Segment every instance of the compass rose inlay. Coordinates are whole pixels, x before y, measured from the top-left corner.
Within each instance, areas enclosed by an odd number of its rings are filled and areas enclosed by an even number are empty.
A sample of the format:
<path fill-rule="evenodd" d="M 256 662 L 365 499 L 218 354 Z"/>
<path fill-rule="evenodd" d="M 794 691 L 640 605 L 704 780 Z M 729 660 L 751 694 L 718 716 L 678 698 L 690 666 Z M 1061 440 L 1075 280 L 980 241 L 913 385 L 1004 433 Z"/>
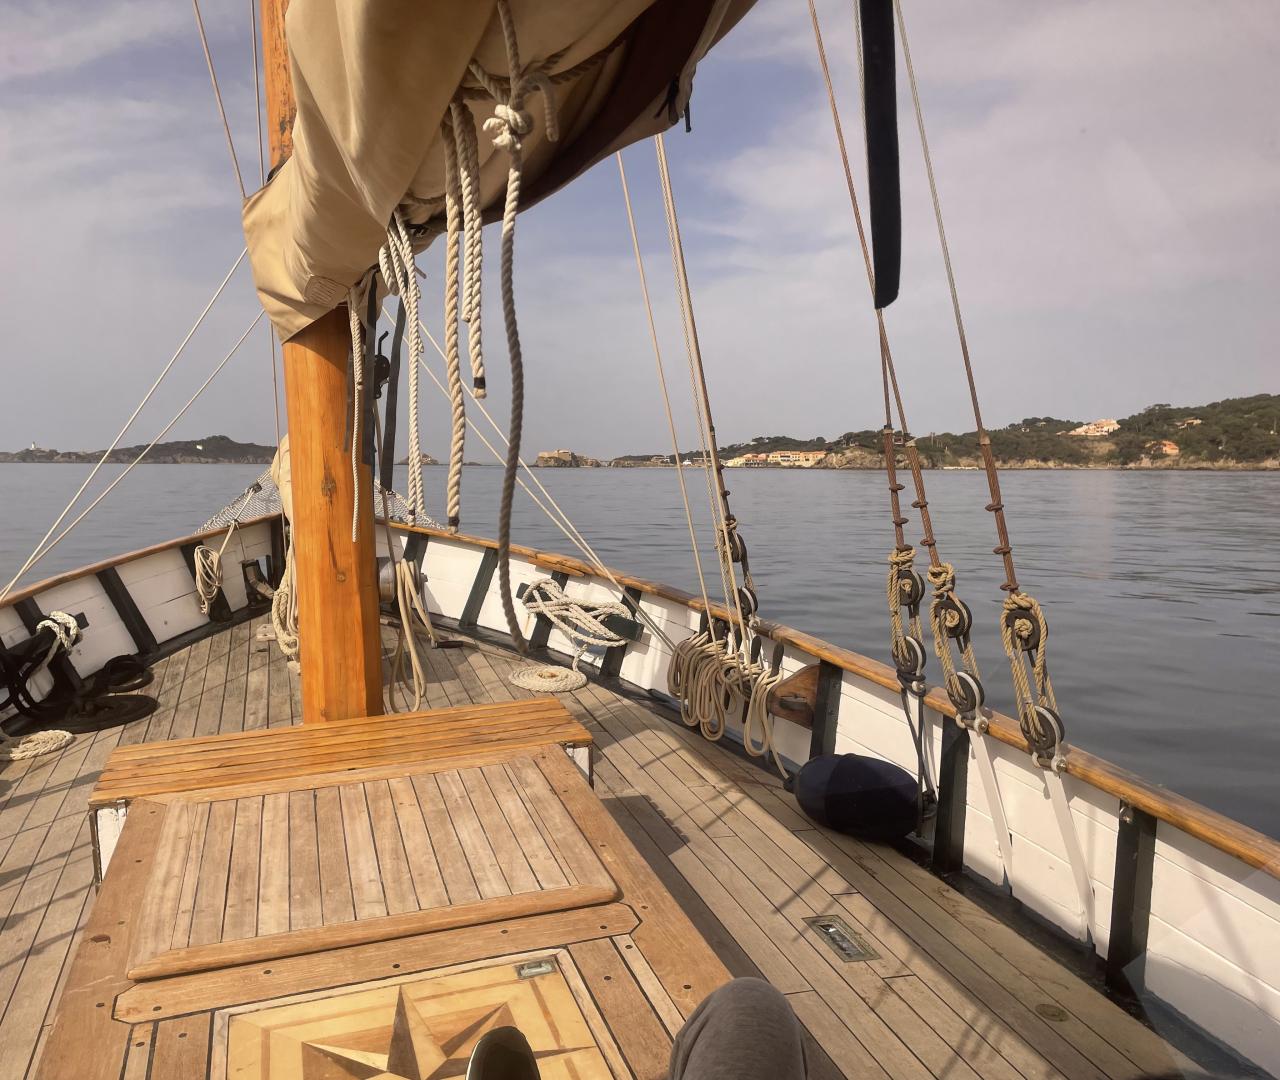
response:
<path fill-rule="evenodd" d="M 502 1026 L 518 1027 L 531 1042 L 543 1080 L 610 1080 L 612 1075 L 559 968 L 534 979 L 519 979 L 510 963 L 499 967 L 456 973 L 233 1015 L 229 1026 L 228 1076 L 253 1080 L 447 1080 L 464 1076 L 472 1049 L 484 1033 Z"/>

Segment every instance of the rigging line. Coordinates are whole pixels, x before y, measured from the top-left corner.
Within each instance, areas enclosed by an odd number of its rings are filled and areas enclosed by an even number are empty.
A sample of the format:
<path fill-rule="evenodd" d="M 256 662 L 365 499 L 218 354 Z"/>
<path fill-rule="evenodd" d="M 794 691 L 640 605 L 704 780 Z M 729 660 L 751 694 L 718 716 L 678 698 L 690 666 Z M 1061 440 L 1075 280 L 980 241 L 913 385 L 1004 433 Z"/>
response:
<path fill-rule="evenodd" d="M 197 28 L 209 73 L 217 107 L 225 133 L 228 148 L 242 200 L 248 198 L 225 110 L 221 93 L 199 6 L 199 0 L 192 0 Z"/>
<path fill-rule="evenodd" d="M 988 508 L 995 516 L 999 546 L 995 552 L 1002 556 L 1006 577 L 1002 589 L 1011 593 L 1019 591 L 995 462 L 988 433 L 984 427 L 958 292 L 924 120 L 918 85 L 910 49 L 904 15 L 899 0 L 894 1 L 904 58 L 930 191 L 966 378 L 991 499 Z"/>
<path fill-rule="evenodd" d="M 262 99 L 258 50 L 257 0 L 248 0 L 251 45 L 255 100 L 257 144 L 260 186 L 265 185 L 266 180 Z"/>
<path fill-rule="evenodd" d="M 517 482 L 534 503 L 562 533 L 592 564 L 605 577 L 621 592 L 626 591 L 608 566 L 604 563 L 551 494 L 533 472 L 523 458 L 519 458 L 519 464 L 553 509 L 549 509 L 517 475 Z M 671 638 L 654 619 L 637 606 L 636 617 L 647 625 L 667 647 L 674 650 L 675 646 Z M 509 445 L 509 441 L 499 425 L 472 390 L 464 388 L 499 437 Z M 500 463 L 505 456 L 497 450 L 471 418 L 467 416 L 467 423 Z M 419 357 L 419 363 L 443 394 L 448 395 L 447 389 L 424 359 Z M 419 330 L 443 358 L 443 349 L 423 323 L 419 320 Z"/>
<path fill-rule="evenodd" d="M 11 592 L 16 583 L 42 556 L 42 547 L 71 511 L 75 504 L 94 479 L 181 355 L 247 254 L 247 248 L 242 250 L 216 290 L 148 391 L 65 507 L 33 550 L 29 558 L 0 592 L 0 602 Z"/>
<path fill-rule="evenodd" d="M 176 414 L 119 475 L 51 542 L 40 553 L 35 562 L 39 561 L 78 526 L 81 521 L 103 501 L 169 432 L 183 416 L 233 357 L 253 330 L 265 316 L 265 312 L 260 311 L 224 357 Z"/>
<path fill-rule="evenodd" d="M 625 171 L 622 154 L 619 150 L 615 155 L 617 162 L 624 202 L 655 359 L 657 374 L 676 462 L 676 473 L 681 493 L 702 600 L 709 613 L 710 603 L 683 469 L 680 463 L 680 453 L 677 434 L 654 317 Z"/>
<path fill-rule="evenodd" d="M 252 65 L 254 77 L 254 94 L 256 117 L 256 136 L 259 178 L 259 187 L 264 186 L 266 181 L 262 97 L 258 49 L 257 0 L 248 0 Z M 275 433 L 277 447 L 281 439 L 279 385 L 277 366 L 275 330 L 269 327 L 270 354 L 272 375 L 273 403 Z"/>
<path fill-rule="evenodd" d="M 654 136 L 660 182 L 668 228 L 668 236 L 680 303 L 694 399 L 698 407 L 709 495 L 711 491 L 712 470 L 719 493 L 719 502 L 712 496 L 713 521 L 718 521 L 723 547 L 719 560 L 725 591 L 725 606 L 737 615 L 740 647 L 746 647 L 747 629 L 733 564 L 729 522 L 732 518 L 723 481 L 697 332 L 674 199 L 663 138 L 660 133 Z"/>
<path fill-rule="evenodd" d="M 916 494 L 924 535 L 923 545 L 928 549 L 931 565 L 941 565 L 927 510 L 928 503 L 917 451 L 911 437 L 882 309 L 875 309 L 881 357 L 881 369 L 885 411 L 885 452 L 890 474 L 891 485 L 896 485 L 889 456 L 892 452 L 893 409 L 896 409 Z M 807 0 L 818 57 L 825 87 L 868 282 L 873 298 L 875 291 L 873 263 L 853 176 L 817 12 L 814 0 Z M 905 548 L 900 512 L 894 506 L 895 537 L 900 550 Z M 858 62 L 861 71 L 861 41 L 859 28 Z"/>

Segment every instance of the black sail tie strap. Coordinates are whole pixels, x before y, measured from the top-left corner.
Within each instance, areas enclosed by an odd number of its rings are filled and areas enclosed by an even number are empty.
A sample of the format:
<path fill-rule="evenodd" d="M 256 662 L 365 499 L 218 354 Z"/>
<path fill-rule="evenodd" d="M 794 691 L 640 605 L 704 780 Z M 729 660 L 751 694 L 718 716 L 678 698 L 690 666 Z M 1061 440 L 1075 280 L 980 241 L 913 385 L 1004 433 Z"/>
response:
<path fill-rule="evenodd" d="M 870 216 L 875 288 L 874 304 L 877 309 L 884 309 L 899 295 L 901 261 L 901 214 L 896 86 L 896 68 L 893 0 L 859 0 L 861 26 Z"/>
<path fill-rule="evenodd" d="M 398 387 L 402 344 L 406 326 L 406 312 L 403 300 L 398 306 L 389 362 L 389 373 L 380 462 L 380 484 L 384 490 L 393 490 L 394 484 L 395 443 L 397 420 Z M 417 463 L 409 463 L 412 467 Z"/>

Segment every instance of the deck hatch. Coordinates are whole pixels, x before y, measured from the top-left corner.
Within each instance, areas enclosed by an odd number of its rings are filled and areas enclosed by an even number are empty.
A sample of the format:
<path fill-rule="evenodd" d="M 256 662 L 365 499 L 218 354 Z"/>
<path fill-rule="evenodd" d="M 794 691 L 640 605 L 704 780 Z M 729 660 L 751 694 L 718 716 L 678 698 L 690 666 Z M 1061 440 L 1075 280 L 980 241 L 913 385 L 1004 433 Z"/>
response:
<path fill-rule="evenodd" d="M 880 955 L 869 946 L 863 938 L 849 927 L 840 917 L 828 915 L 806 918 L 805 923 L 845 962 L 862 962 L 878 959 Z"/>

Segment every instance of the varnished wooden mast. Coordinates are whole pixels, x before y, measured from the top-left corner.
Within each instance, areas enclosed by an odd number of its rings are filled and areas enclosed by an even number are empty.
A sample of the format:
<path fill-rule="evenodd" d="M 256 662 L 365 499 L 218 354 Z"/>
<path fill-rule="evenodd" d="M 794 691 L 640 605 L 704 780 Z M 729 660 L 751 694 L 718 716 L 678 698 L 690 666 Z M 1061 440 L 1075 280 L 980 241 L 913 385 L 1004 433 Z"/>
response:
<path fill-rule="evenodd" d="M 283 344 L 283 357 L 289 426 L 293 515 L 293 557 L 297 583 L 303 720 L 306 724 L 382 713 L 380 633 L 374 544 L 371 469 L 362 463 L 359 479 L 363 495 L 356 542 L 351 541 L 354 488 L 348 429 L 348 359 L 351 338 L 345 306 L 331 312 Z M 261 0 L 261 18 L 265 93 L 270 157 L 273 171 L 290 156 L 295 108 L 285 37 L 285 16 L 288 0 Z"/>

